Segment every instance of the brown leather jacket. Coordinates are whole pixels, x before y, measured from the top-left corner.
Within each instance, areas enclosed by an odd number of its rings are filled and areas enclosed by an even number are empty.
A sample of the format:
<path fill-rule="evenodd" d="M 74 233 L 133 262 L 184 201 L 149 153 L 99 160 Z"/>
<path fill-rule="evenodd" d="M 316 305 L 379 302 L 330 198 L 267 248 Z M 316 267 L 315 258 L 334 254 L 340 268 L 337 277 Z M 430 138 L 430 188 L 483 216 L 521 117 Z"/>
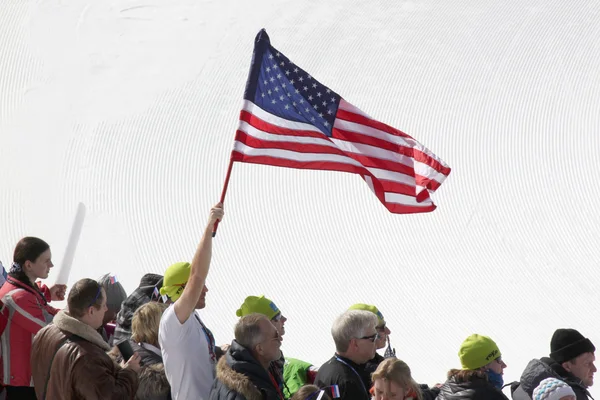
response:
<path fill-rule="evenodd" d="M 93 400 L 102 400 L 106 399 L 117 400 L 133 399 L 138 388 L 138 378 L 136 373 L 129 369 L 123 369 L 112 360 L 105 352 L 110 349 L 99 333 L 90 326 L 72 317 L 66 311 L 60 311 L 55 317 L 52 325 L 47 326 L 38 332 L 33 341 L 31 361 L 32 373 L 36 394 L 39 399 L 44 399 L 43 394 L 46 393 L 45 399 L 52 400 L 74 400 L 78 399 Z M 57 348 L 66 340 L 58 352 Z"/>

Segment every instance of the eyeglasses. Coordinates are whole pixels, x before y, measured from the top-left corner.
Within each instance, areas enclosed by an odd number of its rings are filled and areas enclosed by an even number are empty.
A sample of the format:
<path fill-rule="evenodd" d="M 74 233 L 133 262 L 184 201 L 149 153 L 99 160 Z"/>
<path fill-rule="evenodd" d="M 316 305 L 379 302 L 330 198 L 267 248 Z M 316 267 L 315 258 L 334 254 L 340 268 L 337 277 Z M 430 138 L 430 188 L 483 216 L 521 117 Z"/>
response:
<path fill-rule="evenodd" d="M 102 287 L 103 286 L 99 285 L 97 293 L 94 299 L 88 306 L 88 308 L 95 305 L 96 303 L 96 302 L 100 296 L 102 288 Z"/>
<path fill-rule="evenodd" d="M 363 336 L 365 337 L 357 338 L 359 339 L 370 340 L 368 341 L 374 342 L 378 339 L 380 338 L 379 333 L 376 333 L 376 334 L 368 336 Z"/>
<path fill-rule="evenodd" d="M 278 314 L 274 316 L 271 320 L 275 322 L 279 322 L 283 317 L 284 316 L 280 313 L 278 313 Z"/>
<path fill-rule="evenodd" d="M 494 360 L 499 364 L 503 364 L 503 361 L 501 357 L 499 357 Z"/>
<path fill-rule="evenodd" d="M 379 326 L 376 326 L 376 330 L 379 331 L 384 332 L 386 328 L 386 324 L 385 323 Z"/>

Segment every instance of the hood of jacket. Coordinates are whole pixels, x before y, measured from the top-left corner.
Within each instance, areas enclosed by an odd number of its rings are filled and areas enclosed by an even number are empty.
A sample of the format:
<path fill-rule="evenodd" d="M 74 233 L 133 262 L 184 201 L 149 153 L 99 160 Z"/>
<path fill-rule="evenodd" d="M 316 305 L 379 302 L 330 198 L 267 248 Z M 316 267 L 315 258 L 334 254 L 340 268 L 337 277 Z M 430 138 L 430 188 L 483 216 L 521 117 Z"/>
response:
<path fill-rule="evenodd" d="M 271 382 L 267 372 L 252 355 L 249 351 L 234 340 L 225 356 L 220 359 L 217 365 L 216 372 L 216 378 L 229 389 L 241 394 L 248 400 L 263 400 L 263 395 L 262 390 L 273 386 Z M 277 390 L 273 387 L 272 391 Z"/>
<path fill-rule="evenodd" d="M 540 359 L 534 359 L 529 362 L 521 376 L 520 380 L 520 384 L 524 391 L 530 396 L 532 396 L 533 392 L 543 379 L 553 377 L 561 380 L 565 382 L 575 389 L 587 392 L 587 388 L 582 381 L 566 370 L 558 363 L 552 359 L 547 357 L 544 357 Z"/>

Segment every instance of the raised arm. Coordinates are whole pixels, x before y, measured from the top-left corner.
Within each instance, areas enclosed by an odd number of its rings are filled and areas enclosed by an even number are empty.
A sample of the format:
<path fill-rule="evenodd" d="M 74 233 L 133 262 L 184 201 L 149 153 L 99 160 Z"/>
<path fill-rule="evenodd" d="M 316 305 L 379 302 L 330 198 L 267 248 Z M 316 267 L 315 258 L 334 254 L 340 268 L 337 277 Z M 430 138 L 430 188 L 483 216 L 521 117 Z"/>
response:
<path fill-rule="evenodd" d="M 185 323 L 195 309 L 203 290 L 208 273 L 212 254 L 212 228 L 215 222 L 224 218 L 223 204 L 219 203 L 211 209 L 209 219 L 200 242 L 191 263 L 189 279 L 181 296 L 174 304 L 174 311 L 178 319 L 181 324 Z"/>

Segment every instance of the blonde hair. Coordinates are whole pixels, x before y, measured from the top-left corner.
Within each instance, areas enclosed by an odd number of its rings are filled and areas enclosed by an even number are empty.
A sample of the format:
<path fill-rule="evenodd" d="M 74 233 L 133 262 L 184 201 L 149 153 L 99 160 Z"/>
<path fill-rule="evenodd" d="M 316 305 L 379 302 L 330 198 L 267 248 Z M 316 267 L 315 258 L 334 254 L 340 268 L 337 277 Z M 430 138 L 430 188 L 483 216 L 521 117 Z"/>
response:
<path fill-rule="evenodd" d="M 374 382 L 379 379 L 391 381 L 404 388 L 407 392 L 413 390 L 416 394 L 418 399 L 422 400 L 422 394 L 418 384 L 414 380 L 412 377 L 410 367 L 403 361 L 396 358 L 387 358 L 380 363 L 376 370 L 372 375 L 372 381 Z"/>
<path fill-rule="evenodd" d="M 143 305 L 136 310 L 133 315 L 131 328 L 132 332 L 132 340 L 137 343 L 147 343 L 153 345 L 158 345 L 158 334 L 161 317 L 167 306 L 166 304 L 154 302 L 150 302 Z"/>

